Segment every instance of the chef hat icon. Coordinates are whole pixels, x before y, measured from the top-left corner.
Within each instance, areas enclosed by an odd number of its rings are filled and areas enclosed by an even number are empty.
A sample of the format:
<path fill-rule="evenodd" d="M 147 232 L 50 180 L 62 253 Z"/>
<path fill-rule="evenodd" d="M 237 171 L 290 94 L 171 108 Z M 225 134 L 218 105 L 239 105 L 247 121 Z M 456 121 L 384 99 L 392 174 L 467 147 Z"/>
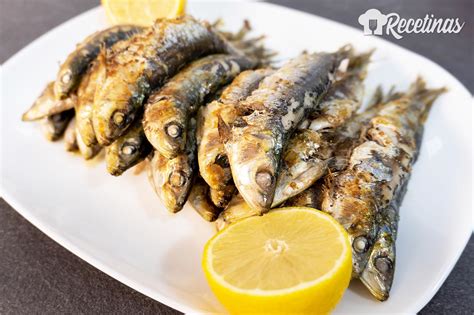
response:
<path fill-rule="evenodd" d="M 369 9 L 363 14 L 359 16 L 358 21 L 364 28 L 364 35 L 382 35 L 382 27 L 387 23 L 387 19 L 386 15 L 382 14 L 379 10 L 375 9 Z M 370 21 L 376 21 L 376 26 L 375 30 L 372 31 L 370 28 Z"/>

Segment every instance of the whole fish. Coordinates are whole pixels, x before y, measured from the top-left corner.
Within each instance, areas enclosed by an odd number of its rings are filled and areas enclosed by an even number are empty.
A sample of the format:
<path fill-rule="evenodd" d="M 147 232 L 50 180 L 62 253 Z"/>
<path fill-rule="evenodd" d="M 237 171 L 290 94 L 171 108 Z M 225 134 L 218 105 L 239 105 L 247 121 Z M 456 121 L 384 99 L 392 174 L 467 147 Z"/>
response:
<path fill-rule="evenodd" d="M 64 133 L 64 137 L 65 147 L 66 151 L 71 152 L 77 151 L 78 149 L 77 141 L 76 137 L 75 120 L 75 116 L 69 123 Z"/>
<path fill-rule="evenodd" d="M 162 88 L 151 94 L 145 106 L 145 112 L 143 120 L 143 125 L 147 138 L 158 152 L 168 158 L 173 158 L 184 150 L 187 136 L 186 132 L 189 119 L 199 108 L 204 102 L 206 97 L 213 94 L 221 87 L 229 82 L 242 71 L 256 66 L 258 62 L 241 55 L 221 55 L 208 56 L 193 62 L 168 81 Z"/>
<path fill-rule="evenodd" d="M 106 147 L 105 156 L 107 170 L 111 175 L 118 176 L 127 170 L 145 159 L 149 155 L 152 150 L 152 146 L 148 141 L 145 135 L 142 125 L 140 117 L 138 118 L 127 131 L 126 133 L 113 142 L 110 146 Z"/>
<path fill-rule="evenodd" d="M 398 98 L 387 103 L 380 110 L 370 121 L 367 127 L 362 133 L 362 142 L 353 149 L 345 169 L 330 177 L 324 191 L 321 210 L 329 213 L 346 228 L 350 237 L 353 249 L 353 277 L 359 277 L 366 267 L 370 254 L 370 250 L 375 242 L 379 226 L 378 220 L 383 210 L 389 206 L 396 197 L 397 191 L 403 187 L 403 182 L 407 181 L 419 147 L 417 137 L 432 103 L 440 93 L 444 92 L 444 89 L 432 90 L 426 89 L 424 82 L 419 78 L 407 93 Z M 385 290 L 375 297 L 381 297 L 388 296 L 388 291 Z M 393 269 L 389 268 L 385 273 L 393 273 Z M 390 288 L 386 285 L 384 288 L 378 287 L 373 290 Z"/>
<path fill-rule="evenodd" d="M 211 222 L 216 220 L 218 215 L 221 211 L 221 209 L 215 206 L 210 199 L 209 192 L 209 187 L 205 181 L 201 178 L 199 176 L 192 188 L 188 199 L 191 205 L 201 217 L 207 221 Z"/>
<path fill-rule="evenodd" d="M 146 31 L 133 37 L 126 48 L 116 54 L 112 58 L 108 58 L 106 80 L 96 95 L 94 103 L 94 114 L 93 120 L 96 136 L 100 144 L 107 145 L 124 133 L 136 116 L 138 109 L 142 106 L 145 99 L 153 89 L 158 88 L 163 85 L 165 81 L 177 73 L 180 68 L 189 62 L 205 55 L 216 53 L 229 53 L 240 54 L 237 50 L 208 24 L 199 21 L 189 16 L 183 16 L 173 19 L 160 19 Z"/>
<path fill-rule="evenodd" d="M 98 143 L 94 131 L 92 120 L 94 97 L 97 86 L 100 86 L 105 78 L 105 63 L 106 61 L 105 52 L 99 54 L 83 77 L 77 90 L 77 103 L 75 107 L 76 113 L 76 119 L 77 131 L 81 136 L 82 140 L 86 146 L 92 146 Z"/>
<path fill-rule="evenodd" d="M 238 114 L 237 107 L 240 101 L 244 100 L 253 90 L 257 88 L 262 79 L 274 71 L 271 69 L 261 69 L 257 70 L 248 70 L 239 74 L 233 81 L 223 92 L 219 99 L 212 102 L 201 108 L 198 115 L 198 126 L 197 130 L 198 142 L 198 158 L 200 174 L 210 187 L 211 198 L 214 204 L 222 209 L 234 194 L 235 187 L 232 181 L 232 175 L 223 142 L 220 137 L 218 128 L 219 118 L 230 124 L 237 118 Z"/>
<path fill-rule="evenodd" d="M 315 113 L 310 114 L 316 118 L 306 123 L 307 127 L 296 131 L 289 141 L 284 151 L 276 186 L 272 207 L 275 207 L 309 187 L 326 173 L 334 148 L 332 138 L 337 128 L 345 123 L 359 108 L 362 102 L 364 87 L 363 83 L 367 73 L 367 68 L 372 52 L 348 57 L 348 68 L 343 73 L 339 74 L 340 78 L 333 83 Z"/>
<path fill-rule="evenodd" d="M 64 133 L 69 123 L 74 116 L 74 109 L 70 109 L 60 113 L 52 115 L 47 117 L 42 120 L 42 129 L 45 136 L 49 141 L 56 141 L 60 139 Z"/>
<path fill-rule="evenodd" d="M 369 252 L 367 264 L 360 278 L 363 283 L 376 298 L 382 301 L 387 300 L 392 285 L 395 267 L 395 260 L 396 256 L 395 243 L 397 236 L 399 209 L 405 195 L 412 168 L 418 157 L 422 140 L 425 120 L 433 103 L 440 94 L 444 93 L 447 89 L 428 89 L 423 79 L 418 78 L 411 86 L 406 96 L 392 102 L 381 111 L 380 115 L 372 119 L 366 137 L 380 146 L 379 153 L 396 152 L 395 158 L 389 154 L 381 155 L 385 163 L 391 165 L 392 171 L 392 179 L 383 186 L 380 192 L 382 200 L 378 202 L 380 208 L 377 218 L 378 231 L 374 242 Z"/>
<path fill-rule="evenodd" d="M 79 84 L 83 75 L 91 62 L 95 59 L 103 47 L 107 48 L 112 46 L 117 42 L 127 39 L 145 29 L 141 27 L 129 25 L 117 25 L 91 35 L 87 37 L 84 41 L 77 45 L 76 49 L 70 54 L 60 68 L 55 82 L 54 83 L 54 93 L 57 99 L 61 99 L 67 97 Z"/>
<path fill-rule="evenodd" d="M 276 177 L 279 171 L 280 160 L 283 149 L 294 130 L 310 111 L 314 111 L 321 98 L 326 92 L 330 85 L 340 61 L 347 57 L 349 49 L 346 47 L 335 53 L 326 53 L 304 54 L 291 60 L 261 82 L 258 88 L 243 102 L 239 106 L 248 109 L 248 114 L 240 117 L 234 123 L 231 130 L 227 128 L 220 128 L 220 132 L 227 140 L 225 146 L 232 171 L 234 182 L 241 195 L 251 207 L 265 211 L 271 206 L 276 186 Z"/>
<path fill-rule="evenodd" d="M 22 116 L 22 121 L 32 121 L 37 120 L 63 112 L 70 109 L 74 108 L 76 101 L 76 95 L 72 94 L 67 98 L 61 100 L 57 100 L 54 96 L 54 89 L 53 91 L 54 82 L 50 82 L 43 91 L 41 95 L 37 98 L 29 110 L 25 112 Z"/>
<path fill-rule="evenodd" d="M 162 155 L 158 151 L 154 151 L 153 155 L 150 160 L 148 171 L 148 178 L 155 192 L 159 197 L 170 212 L 175 213 L 182 209 L 187 199 L 194 181 L 197 171 L 195 134 L 196 122 L 194 118 L 191 118 L 188 133 L 186 150 L 182 153 L 178 154 L 175 158 L 169 159 Z"/>

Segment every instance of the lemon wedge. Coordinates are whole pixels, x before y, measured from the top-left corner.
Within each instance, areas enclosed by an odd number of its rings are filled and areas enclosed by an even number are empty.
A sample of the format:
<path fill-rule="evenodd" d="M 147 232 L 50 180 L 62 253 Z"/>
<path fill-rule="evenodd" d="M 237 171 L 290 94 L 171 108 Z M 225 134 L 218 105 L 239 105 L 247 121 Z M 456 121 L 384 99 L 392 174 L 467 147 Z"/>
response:
<path fill-rule="evenodd" d="M 102 5 L 105 9 L 108 20 L 112 25 L 119 24 L 130 24 L 146 26 L 150 26 L 158 18 L 172 18 L 184 14 L 186 4 L 186 0 L 102 0 Z"/>
<path fill-rule="evenodd" d="M 231 313 L 240 314 L 250 313 L 255 314 L 275 313 L 286 314 L 325 314 L 330 312 L 341 298 L 350 281 L 351 275 L 351 250 L 348 236 L 344 228 L 328 214 L 311 208 L 298 207 L 276 209 L 265 215 L 247 218 L 229 226 L 218 233 L 206 244 L 203 257 L 203 269 L 211 288 L 219 300 Z"/>

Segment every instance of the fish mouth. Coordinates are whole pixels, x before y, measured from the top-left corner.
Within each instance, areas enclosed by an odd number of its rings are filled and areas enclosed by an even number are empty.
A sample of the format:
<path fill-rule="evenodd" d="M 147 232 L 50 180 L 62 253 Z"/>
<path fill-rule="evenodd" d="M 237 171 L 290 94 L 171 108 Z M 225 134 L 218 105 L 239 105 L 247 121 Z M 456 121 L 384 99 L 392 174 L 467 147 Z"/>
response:
<path fill-rule="evenodd" d="M 252 207 L 259 210 L 263 213 L 269 210 L 273 201 L 276 185 L 276 179 L 272 172 L 265 168 L 254 172 L 253 171 L 241 172 L 234 180 L 240 193 L 246 202 Z"/>
<path fill-rule="evenodd" d="M 360 277 L 361 282 L 365 285 L 370 292 L 376 299 L 380 301 L 386 301 L 389 297 L 389 291 L 391 287 L 391 280 L 388 284 L 386 282 L 377 271 L 372 271 L 368 266 L 362 273 Z"/>
<path fill-rule="evenodd" d="M 387 300 L 390 295 L 389 293 L 392 286 L 394 271 L 393 266 L 388 266 L 384 273 L 378 271 L 374 265 L 368 265 L 361 274 L 360 279 L 374 297 L 378 300 L 383 302 L 383 301 Z"/>

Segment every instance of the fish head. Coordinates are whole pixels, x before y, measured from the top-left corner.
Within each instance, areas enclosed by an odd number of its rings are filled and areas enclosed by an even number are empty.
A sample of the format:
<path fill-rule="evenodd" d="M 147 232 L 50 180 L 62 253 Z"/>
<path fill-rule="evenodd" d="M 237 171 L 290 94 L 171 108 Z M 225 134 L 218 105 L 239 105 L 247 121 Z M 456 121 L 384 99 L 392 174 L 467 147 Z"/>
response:
<path fill-rule="evenodd" d="M 146 105 L 144 117 L 144 128 L 146 136 L 155 149 L 159 151 L 163 155 L 169 158 L 174 158 L 178 154 L 184 150 L 186 142 L 186 114 L 181 105 L 177 104 L 178 101 L 171 98 L 162 97 L 158 98 L 150 97 L 150 99 Z"/>
<path fill-rule="evenodd" d="M 360 278 L 363 283 L 376 298 L 381 301 L 388 299 L 393 280 L 395 267 L 395 240 L 392 232 L 388 226 L 382 226 L 379 231 L 375 242 L 370 252 L 368 261 L 366 267 L 361 274 Z"/>
<path fill-rule="evenodd" d="M 181 210 L 190 192 L 193 183 L 195 171 L 194 162 L 188 158 L 185 154 L 181 154 L 173 159 L 169 159 L 155 151 L 153 158 L 151 160 L 149 171 L 149 179 L 157 194 L 170 212 L 175 213 Z"/>
<path fill-rule="evenodd" d="M 278 206 L 288 199 L 302 192 L 315 183 L 321 177 L 326 173 L 329 160 L 331 156 L 332 152 L 327 142 L 323 141 L 321 135 L 317 132 L 309 129 L 296 131 L 287 144 L 283 154 L 274 197 L 272 207 Z"/>
<path fill-rule="evenodd" d="M 72 91 L 79 83 L 79 75 L 80 69 L 77 69 L 73 66 L 76 64 L 72 64 L 71 67 L 61 67 L 58 73 L 56 81 L 54 83 L 54 94 L 57 99 L 63 99 L 67 97 L 70 91 Z"/>
<path fill-rule="evenodd" d="M 139 162 L 150 152 L 151 148 L 150 144 L 146 141 L 145 137 L 138 134 L 140 131 L 131 130 L 130 134 L 125 135 L 116 140 L 116 141 L 106 148 L 106 157 L 105 155 L 107 171 L 114 176 L 119 176 L 125 171 Z"/>
<path fill-rule="evenodd" d="M 95 133 L 98 141 L 101 145 L 105 146 L 109 145 L 123 134 L 136 117 L 137 109 L 141 104 L 141 98 L 133 96 L 128 85 L 124 80 L 116 80 L 112 77 L 106 79 L 103 86 L 97 90 L 94 100 L 93 123 Z"/>
<path fill-rule="evenodd" d="M 250 206 L 263 212 L 269 209 L 272 203 L 275 191 L 282 141 L 276 129 L 256 119 L 252 122 L 252 117 L 248 117 L 243 125 L 239 127 L 239 122 L 235 123 L 232 132 L 232 139 L 225 145 L 232 171 L 234 182 L 241 195 Z"/>
<path fill-rule="evenodd" d="M 352 259 L 353 269 L 352 273 L 353 277 L 359 277 L 365 267 L 369 256 L 370 250 L 374 242 L 376 231 L 376 225 L 374 212 L 375 208 L 371 202 L 358 198 L 363 193 L 360 189 L 360 186 L 357 181 L 345 180 L 339 177 L 332 182 L 326 184 L 329 188 L 323 190 L 323 200 L 321 206 L 322 210 L 329 213 L 347 230 L 352 248 Z M 343 189 L 338 189 L 340 184 L 344 184 Z M 334 192 L 335 187 L 337 192 Z M 359 195 L 355 194 L 357 191 Z M 329 176 L 328 180 L 331 180 Z"/>

